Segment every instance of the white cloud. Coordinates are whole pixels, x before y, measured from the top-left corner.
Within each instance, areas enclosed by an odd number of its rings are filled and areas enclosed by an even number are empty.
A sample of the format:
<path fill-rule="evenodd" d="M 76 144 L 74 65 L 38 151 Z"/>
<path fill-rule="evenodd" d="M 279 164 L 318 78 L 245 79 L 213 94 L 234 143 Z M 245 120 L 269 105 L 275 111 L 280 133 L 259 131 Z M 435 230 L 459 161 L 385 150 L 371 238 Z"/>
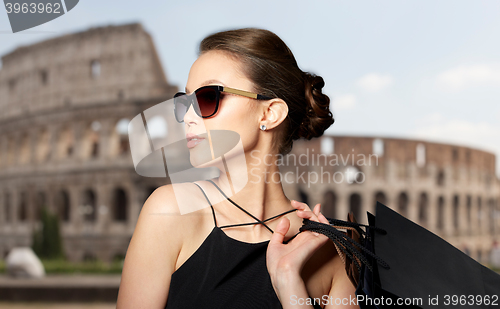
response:
<path fill-rule="evenodd" d="M 440 113 L 433 113 L 422 118 L 417 122 L 421 125 L 411 133 L 413 136 L 431 141 L 462 145 L 494 153 L 497 158 L 497 175 L 500 175 L 500 142 L 500 124 L 483 122 L 479 122 L 475 123 L 457 119 L 445 119 Z"/>
<path fill-rule="evenodd" d="M 448 120 L 418 128 L 415 133 L 420 136 L 436 139 L 447 140 L 463 144 L 473 144 L 477 145 L 482 142 L 485 147 L 491 149 L 494 145 L 494 141 L 500 141 L 500 126 L 484 122 L 476 123 L 469 122 L 462 120 Z"/>
<path fill-rule="evenodd" d="M 355 95 L 351 94 L 344 94 L 342 95 L 334 96 L 332 102 L 333 110 L 337 111 L 340 110 L 348 110 L 354 108 L 357 104 L 357 99 Z"/>
<path fill-rule="evenodd" d="M 393 84 L 393 80 L 392 76 L 388 75 L 384 75 L 376 73 L 369 73 L 360 78 L 357 82 L 357 85 L 366 91 L 375 92 L 379 91 L 392 85 Z"/>
<path fill-rule="evenodd" d="M 482 64 L 480 65 L 463 65 L 450 69 L 439 74 L 436 78 L 436 83 L 440 86 L 453 90 L 468 86 L 487 85 L 491 84 L 500 86 L 500 67 L 492 65 L 486 65 Z"/>

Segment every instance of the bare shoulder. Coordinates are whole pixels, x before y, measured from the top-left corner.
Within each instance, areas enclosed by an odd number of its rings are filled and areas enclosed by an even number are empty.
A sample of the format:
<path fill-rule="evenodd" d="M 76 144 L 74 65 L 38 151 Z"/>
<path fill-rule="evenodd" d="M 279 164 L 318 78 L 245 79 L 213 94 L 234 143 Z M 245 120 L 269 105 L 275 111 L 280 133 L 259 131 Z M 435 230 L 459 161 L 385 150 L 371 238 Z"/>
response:
<path fill-rule="evenodd" d="M 193 220 L 193 217 L 182 216 L 180 212 L 172 185 L 165 185 L 156 189 L 148 198 L 142 208 L 132 237 L 125 258 L 117 303 L 117 308 L 160 308 L 165 305 L 170 284 L 170 278 L 175 269 L 177 258 L 184 241 L 184 236 L 194 224 L 186 224 L 185 220 Z"/>

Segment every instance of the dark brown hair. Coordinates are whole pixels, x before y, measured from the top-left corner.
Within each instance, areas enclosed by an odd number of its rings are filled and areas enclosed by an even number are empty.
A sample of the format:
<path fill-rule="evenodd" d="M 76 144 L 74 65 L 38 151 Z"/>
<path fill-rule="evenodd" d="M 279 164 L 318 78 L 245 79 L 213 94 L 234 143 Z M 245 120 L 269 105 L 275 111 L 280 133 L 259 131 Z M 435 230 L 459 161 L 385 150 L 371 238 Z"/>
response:
<path fill-rule="evenodd" d="M 277 149 L 280 154 L 285 155 L 291 151 L 294 140 L 301 138 L 310 139 L 321 136 L 328 127 L 335 122 L 329 107 L 330 101 L 328 96 L 322 93 L 324 82 L 322 77 L 302 71 L 299 67 L 290 49 L 277 35 L 268 30 L 253 28 L 244 28 L 215 33 L 208 36 L 200 42 L 199 51 L 200 55 L 209 51 L 224 51 L 237 59 L 242 65 L 241 70 L 254 85 L 254 92 L 275 98 L 281 98 L 287 103 L 289 112 L 286 118 L 279 127 L 284 126 L 273 141 L 273 149 Z"/>

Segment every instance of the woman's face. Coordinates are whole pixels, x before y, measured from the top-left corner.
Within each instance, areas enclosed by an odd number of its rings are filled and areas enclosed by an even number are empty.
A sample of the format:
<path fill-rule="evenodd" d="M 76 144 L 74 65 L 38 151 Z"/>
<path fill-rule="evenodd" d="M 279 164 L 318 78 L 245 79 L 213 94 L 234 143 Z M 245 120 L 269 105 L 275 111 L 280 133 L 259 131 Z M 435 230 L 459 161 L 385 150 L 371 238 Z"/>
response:
<path fill-rule="evenodd" d="M 221 93 L 219 108 L 216 114 L 209 118 L 202 118 L 197 115 L 191 105 L 184 118 L 186 134 L 190 133 L 207 136 L 208 130 L 227 130 L 227 133 L 236 135 L 232 132 L 238 133 L 243 147 L 242 151 L 251 151 L 257 143 L 259 131 L 259 115 L 262 110 L 262 101 L 227 93 Z M 224 52 L 218 51 L 210 51 L 203 54 L 195 61 L 190 70 L 185 92 L 190 94 L 199 88 L 208 85 L 220 85 L 247 91 L 253 91 L 252 83 L 242 74 L 239 68 L 239 62 Z M 195 146 L 189 149 L 192 165 L 199 167 L 211 159 L 212 151 L 208 137 Z M 237 145 L 229 144 L 226 139 L 214 134 L 210 133 L 212 143 L 219 152 L 225 153 Z M 229 149 L 223 150 L 224 146 Z"/>

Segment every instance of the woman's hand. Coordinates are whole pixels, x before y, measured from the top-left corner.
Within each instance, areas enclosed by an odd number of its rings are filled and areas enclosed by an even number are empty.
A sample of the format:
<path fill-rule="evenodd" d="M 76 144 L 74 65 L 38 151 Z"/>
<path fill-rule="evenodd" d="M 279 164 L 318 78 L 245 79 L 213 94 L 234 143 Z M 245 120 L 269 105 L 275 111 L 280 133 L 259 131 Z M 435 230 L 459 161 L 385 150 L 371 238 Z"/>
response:
<path fill-rule="evenodd" d="M 266 259 L 268 271 L 270 275 L 273 286 L 284 308 L 290 296 L 295 295 L 298 297 L 308 297 L 303 280 L 300 276 L 301 271 L 303 267 L 316 250 L 317 250 L 329 240 L 327 236 L 309 231 L 305 231 L 300 233 L 287 244 L 283 244 L 284 238 L 290 227 L 290 221 L 286 218 L 282 218 L 275 230 L 268 246 Z M 321 205 L 317 204 L 312 212 L 307 204 L 292 200 L 291 205 L 297 209 L 296 214 L 301 218 L 324 223 L 329 224 L 328 220 L 321 214 L 320 209 Z"/>

